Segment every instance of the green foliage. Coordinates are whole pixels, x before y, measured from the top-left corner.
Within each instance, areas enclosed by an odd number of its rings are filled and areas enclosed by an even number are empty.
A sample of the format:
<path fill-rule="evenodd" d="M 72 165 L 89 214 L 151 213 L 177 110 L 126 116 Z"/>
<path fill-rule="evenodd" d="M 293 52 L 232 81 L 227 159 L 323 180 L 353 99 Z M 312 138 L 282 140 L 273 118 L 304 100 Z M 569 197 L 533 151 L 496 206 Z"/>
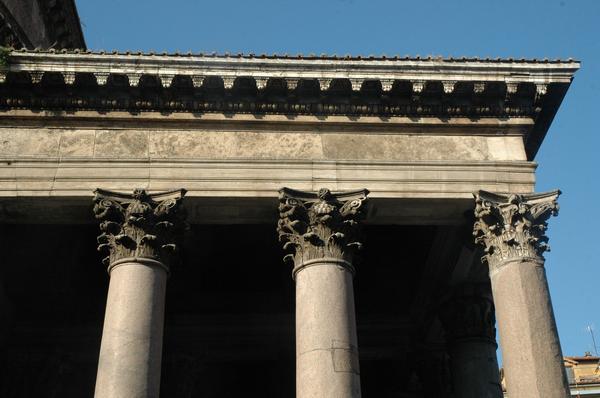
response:
<path fill-rule="evenodd" d="M 11 50 L 7 48 L 3 47 L 0 47 L 0 68 L 7 67 L 9 63 L 10 54 Z"/>

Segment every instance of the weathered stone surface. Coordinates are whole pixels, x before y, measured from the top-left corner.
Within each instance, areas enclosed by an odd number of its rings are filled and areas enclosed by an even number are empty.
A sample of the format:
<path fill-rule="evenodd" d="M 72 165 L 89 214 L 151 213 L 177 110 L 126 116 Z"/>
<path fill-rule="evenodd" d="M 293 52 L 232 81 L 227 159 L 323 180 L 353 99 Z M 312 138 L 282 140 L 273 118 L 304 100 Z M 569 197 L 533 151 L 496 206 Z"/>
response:
<path fill-rule="evenodd" d="M 296 397 L 301 398 L 317 398 L 340 397 L 357 398 L 361 396 L 359 363 L 353 288 L 352 280 L 354 269 L 352 262 L 354 251 L 362 246 L 358 239 L 358 221 L 364 217 L 365 203 L 368 194 L 367 190 L 334 194 L 329 189 L 321 188 L 318 193 L 304 192 L 283 188 L 280 193 L 278 233 L 284 249 L 294 252 L 284 258 L 294 261 L 293 275 L 296 281 Z"/>
<path fill-rule="evenodd" d="M 410 200 L 415 203 L 394 206 L 397 216 L 383 209 L 374 213 L 387 215 L 381 219 L 391 222 L 416 223 L 457 222 L 469 208 L 471 194 L 476 188 L 505 192 L 528 192 L 533 190 L 535 163 L 525 161 L 521 132 L 530 125 L 528 121 L 494 123 L 487 121 L 452 120 L 443 126 L 431 118 L 419 121 L 370 118 L 354 120 L 337 116 L 320 120 L 309 116 L 288 118 L 271 114 L 259 120 L 251 115 L 235 115 L 230 118 L 204 115 L 195 123 L 178 121 L 176 125 L 169 126 L 152 117 L 145 116 L 137 126 L 122 121 L 123 117 L 136 118 L 129 114 L 118 119 L 112 113 L 100 118 L 67 120 L 63 123 L 48 123 L 49 115 L 40 114 L 38 121 L 15 126 L 16 120 L 4 119 L 0 132 L 0 197 L 7 210 L 0 214 L 8 220 L 17 212 L 29 214 L 35 219 L 48 218 L 50 213 L 33 214 L 31 209 L 21 210 L 24 198 L 38 198 L 47 205 L 47 197 L 64 198 L 65 206 L 76 197 L 81 208 L 88 202 L 90 192 L 99 185 L 114 191 L 123 191 L 138 187 L 155 191 L 170 190 L 177 186 L 187 186 L 188 197 L 200 199 L 239 198 L 239 217 L 246 218 L 245 198 L 276 198 L 276 190 L 284 184 L 299 190 L 314 190 L 324 185 L 340 191 L 356 190 L 368 185 L 373 199 Z M 83 219 L 74 208 L 62 207 L 61 219 L 76 222 Z M 211 222 L 225 222 L 230 219 L 228 214 L 209 211 Z M 270 201 L 262 208 L 265 215 L 272 206 Z M 471 135 L 474 128 L 485 134 Z M 270 222 L 271 218 L 262 218 L 260 222 Z M 439 201 L 436 206 L 426 202 Z"/>
<path fill-rule="evenodd" d="M 68 158 L 73 157 L 93 159 L 240 159 L 289 159 L 401 161 L 470 161 L 521 161 L 526 160 L 521 138 L 517 136 L 458 136 L 438 135 L 380 134 L 371 135 L 360 131 L 351 134 L 331 132 L 316 133 L 276 131 L 219 131 L 202 130 L 190 131 L 119 129 L 98 129 L 0 128 L 1 143 L 0 156 L 21 157 L 38 156 L 43 158 L 54 157 Z M 37 140 L 31 140 L 30 136 L 35 136 Z"/>
<path fill-rule="evenodd" d="M 383 136 L 375 135 L 359 135 L 329 134 L 322 136 L 325 157 L 330 159 L 393 160 L 462 160 L 526 160 L 524 150 L 517 137 L 482 137 L 424 136 L 419 137 L 406 135 Z M 514 150 L 507 151 L 504 147 L 509 147 Z"/>
<path fill-rule="evenodd" d="M 94 155 L 98 158 L 148 158 L 148 133 L 143 131 L 128 130 L 100 130 L 95 132 L 95 142 Z"/>
<path fill-rule="evenodd" d="M 282 184 L 310 193 L 324 185 L 335 191 L 372 190 L 372 224 L 464 224 L 464 213 L 473 207 L 469 195 L 476 188 L 508 193 L 532 192 L 534 185 L 534 157 L 579 64 L 575 61 L 361 58 L 264 56 L 231 56 L 25 52 L 15 51 L 0 76 L 0 219 L 4 222 L 90 223 L 89 200 L 92 188 L 163 190 L 185 185 L 190 191 L 189 209 L 195 223 L 272 223 L 276 218 L 277 190 Z M 355 229 L 366 191 L 355 208 L 347 209 L 348 199 L 323 190 L 322 195 L 299 195 L 298 202 L 282 201 L 282 237 L 294 250 L 297 308 L 298 397 L 359 397 L 360 387 L 352 272 Z M 161 201 L 143 199 L 141 193 L 137 197 L 115 197 L 112 203 L 97 201 L 97 214 L 105 220 L 100 245 L 109 250 L 110 284 L 96 395 L 100 397 L 156 397 L 158 393 L 167 257 L 174 240 L 156 226 L 174 222 L 160 211 Z M 493 253 L 510 253 L 492 281 L 505 330 L 500 332 L 508 345 L 516 344 L 524 355 L 535 359 L 528 367 L 545 372 L 543 377 L 524 373 L 523 397 L 549 396 L 558 389 L 544 378 L 560 379 L 551 357 L 558 354 L 551 315 L 542 267 L 539 261 L 519 261 L 525 244 L 541 249 L 525 239 L 521 243 L 502 231 L 499 243 L 490 241 L 488 247 L 511 246 Z M 439 322 L 427 329 L 423 318 L 408 322 L 399 329 L 387 303 L 386 314 L 365 322 L 365 340 L 392 334 L 387 347 L 366 353 L 368 359 L 384 357 L 394 367 L 409 349 L 408 330 L 423 330 L 427 363 L 418 364 L 421 386 L 411 391 L 391 390 L 411 383 L 402 377 L 382 395 L 410 394 L 437 397 L 447 395 L 447 355 Z M 462 298 L 467 313 L 452 312 L 460 327 L 448 328 L 454 359 L 469 366 L 459 369 L 461 383 L 480 370 L 483 382 L 493 380 L 480 364 L 493 359 L 492 330 L 489 303 Z M 440 267 L 417 267 L 425 256 L 404 252 L 408 280 L 437 281 L 452 261 L 441 258 L 452 249 L 437 255 Z M 368 268 L 367 285 L 381 271 L 394 287 L 400 271 L 390 272 L 396 258 L 370 253 L 377 264 L 388 262 L 390 267 Z M 410 301 L 414 286 L 386 295 L 360 294 L 375 303 L 374 295 L 390 302 Z M 403 231 L 400 240 L 418 229 L 423 241 L 415 252 L 428 250 L 429 227 Z M 542 336 L 551 348 L 536 346 L 532 336 Z M 222 295 L 216 302 L 231 301 L 234 308 L 238 297 Z M 250 358 L 262 348 L 254 344 L 244 358 Z M 253 289 L 239 290 L 234 293 L 248 298 Z M 203 259 L 222 258 L 222 250 Z M 247 253 L 255 248 L 248 244 L 240 252 Z M 195 323 L 201 326 L 208 317 L 199 317 Z M 210 347 L 222 361 L 220 348 Z M 385 367 L 369 367 L 370 375 Z M 449 247 L 435 243 L 429 250 Z M 416 303 L 429 303 L 421 294 Z M 221 322 L 214 334 L 227 328 Z M 534 232 L 519 237 L 538 238 Z M 476 398 L 486 395 L 485 387 Z"/>
<path fill-rule="evenodd" d="M 132 195 L 96 189 L 94 201 L 94 216 L 99 220 L 102 233 L 98 238 L 99 250 L 108 251 L 109 255 L 103 261 L 107 266 L 111 278 L 109 288 L 97 376 L 95 398 L 135 397 L 144 398 L 159 397 L 166 283 L 168 268 L 172 256 L 177 248 L 176 243 L 185 225 L 181 203 L 186 190 L 149 194 L 144 189 L 135 189 Z"/>
<path fill-rule="evenodd" d="M 95 391 L 95 398 L 118 398 L 122 397 L 143 398 L 159 398 L 165 299 L 167 272 L 163 267 L 132 261 L 124 263 L 112 269 L 107 300 Z"/>
<path fill-rule="evenodd" d="M 475 216 L 477 220 L 474 227 L 475 242 L 485 245 L 485 258 L 490 265 L 490 271 L 494 272 L 505 263 L 513 260 L 520 261 L 527 259 L 534 261 L 543 261 L 543 252 L 549 249 L 545 233 L 548 218 L 558 213 L 558 205 L 557 201 L 560 191 L 537 194 L 522 195 L 514 194 L 509 196 L 497 195 L 488 192 L 480 191 L 474 195 L 476 200 Z"/>
<path fill-rule="evenodd" d="M 186 190 L 173 191 L 150 195 L 143 189 L 135 189 L 132 195 L 123 194 L 97 189 L 95 193 L 94 204 L 94 213 L 96 218 L 101 221 L 100 228 L 102 233 L 98 238 L 99 250 L 108 252 L 108 256 L 103 261 L 109 268 L 109 272 L 115 265 L 125 262 L 131 262 L 146 261 L 168 266 L 172 256 L 177 249 L 176 241 L 185 226 L 181 206 L 181 202 Z"/>
<path fill-rule="evenodd" d="M 279 207 L 280 219 L 278 225 L 279 241 L 284 243 L 283 248 L 294 252 L 283 259 L 294 260 L 294 276 L 303 268 L 324 259 L 332 260 L 342 266 L 347 266 L 352 273 L 352 258 L 354 251 L 361 248 L 362 244 L 359 240 L 358 233 L 358 221 L 364 217 L 365 200 L 368 194 L 367 190 L 334 194 L 328 189 L 322 187 L 317 194 L 292 190 L 284 187 L 280 192 L 280 203 Z"/>
<path fill-rule="evenodd" d="M 209 159 L 232 158 L 283 159 L 303 159 L 322 158 L 322 144 L 319 136 L 315 134 L 254 132 L 234 131 L 213 132 L 209 131 L 188 132 L 172 131 L 155 131 L 150 136 L 150 156 L 157 159 L 166 158 L 202 158 Z"/>
<path fill-rule="evenodd" d="M 548 218 L 558 211 L 557 199 L 559 191 L 540 194 L 516 195 L 497 195 L 486 192 L 477 192 L 475 214 L 477 218 L 474 231 L 477 241 L 486 247 L 486 259 L 490 267 L 490 277 L 495 305 L 508 394 L 512 398 L 566 398 L 570 395 L 562 358 L 562 354 L 549 292 L 542 253 L 547 249 L 545 233 Z"/>
<path fill-rule="evenodd" d="M 0 129 L 0 139 L 2 144 L 0 147 L 0 156 L 13 158 L 17 157 L 57 157 L 59 153 L 60 130 L 48 129 L 43 128 L 39 129 Z"/>
<path fill-rule="evenodd" d="M 95 149 L 95 130 L 80 129 L 70 130 L 66 129 L 61 132 L 59 155 L 62 158 L 93 158 Z"/>
<path fill-rule="evenodd" d="M 301 271 L 296 276 L 296 398 L 328 398 L 333 397 L 356 398 L 361 397 L 359 356 L 357 338 L 352 274 L 337 263 L 324 259 Z"/>

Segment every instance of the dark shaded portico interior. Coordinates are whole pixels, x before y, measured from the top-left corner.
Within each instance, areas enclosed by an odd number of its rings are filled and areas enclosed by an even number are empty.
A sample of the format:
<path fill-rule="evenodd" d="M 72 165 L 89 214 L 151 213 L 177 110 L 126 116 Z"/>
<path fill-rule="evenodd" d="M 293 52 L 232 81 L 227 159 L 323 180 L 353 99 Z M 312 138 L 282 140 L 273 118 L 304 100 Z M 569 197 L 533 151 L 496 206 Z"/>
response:
<path fill-rule="evenodd" d="M 293 397 L 295 393 L 294 294 L 291 266 L 282 262 L 283 255 L 274 224 L 255 225 L 192 225 L 184 244 L 180 264 L 173 266 L 168 285 L 161 397 Z M 3 225 L 0 234 L 5 249 L 1 272 L 3 282 L 0 391 L 2 397 L 93 397 L 107 288 L 109 279 L 96 250 L 97 225 L 22 225 Z M 434 242 L 442 227 L 420 226 L 366 225 L 365 248 L 358 263 L 355 287 L 363 397 L 444 397 L 450 389 L 445 363 L 445 350 L 439 327 L 432 316 L 453 266 L 428 267 L 428 258 L 439 248 Z M 458 253 L 445 253 L 449 259 Z"/>

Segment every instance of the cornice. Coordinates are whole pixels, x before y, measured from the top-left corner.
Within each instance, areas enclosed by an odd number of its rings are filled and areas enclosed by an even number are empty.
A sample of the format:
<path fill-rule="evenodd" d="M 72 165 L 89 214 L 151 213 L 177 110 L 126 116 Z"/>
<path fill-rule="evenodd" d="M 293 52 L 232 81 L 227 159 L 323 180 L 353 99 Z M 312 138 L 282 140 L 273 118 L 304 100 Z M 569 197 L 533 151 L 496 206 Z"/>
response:
<path fill-rule="evenodd" d="M 197 115 L 209 114 L 302 115 L 362 117 L 373 116 L 386 118 L 398 116 L 415 117 L 436 117 L 443 121 L 458 117 L 477 118 L 530 118 L 536 122 L 525 139 L 528 156 L 533 159 L 579 65 L 578 61 L 497 60 L 422 58 L 397 58 L 323 57 L 174 55 L 103 53 L 76 51 L 11 51 L 8 66 L 0 71 L 0 110 L 26 109 L 56 112 L 97 111 L 106 114 L 114 112 L 128 112 L 132 118 L 139 113 L 156 112 L 166 115 L 181 113 Z"/>
<path fill-rule="evenodd" d="M 104 127 L 108 125 L 114 130 L 143 126 L 148 129 L 175 130 L 183 128 L 199 128 L 216 129 L 220 131 L 252 131 L 256 129 L 321 132 L 332 131 L 352 131 L 359 127 L 361 132 L 397 134 L 399 126 L 407 133 L 432 134 L 436 135 L 449 134 L 463 135 L 470 132 L 480 135 L 524 135 L 534 124 L 532 117 L 507 118 L 497 117 L 475 118 L 457 116 L 445 119 L 433 116 L 414 117 L 404 116 L 391 116 L 383 118 L 375 115 L 367 115 L 356 117 L 350 117 L 346 115 L 329 115 L 325 117 L 317 115 L 293 115 L 277 114 L 255 115 L 243 113 L 232 114 L 214 113 L 190 113 L 180 112 L 168 113 L 153 111 L 134 113 L 123 111 L 102 112 L 97 110 L 45 111 L 26 109 L 5 109 L 1 111 L 0 127 L 15 127 L 32 126 L 61 128 Z"/>
<path fill-rule="evenodd" d="M 452 92 L 454 83 L 463 81 L 548 84 L 553 83 L 570 83 L 574 74 L 580 68 L 580 62 L 572 60 L 558 60 L 550 61 L 501 59 L 407 58 L 318 57 L 256 56 L 174 55 L 90 52 L 80 51 L 37 51 L 19 50 L 12 53 L 12 63 L 9 70 L 14 72 L 27 71 L 122 74 L 134 77 L 138 75 L 158 75 L 163 85 L 169 87 L 173 76 L 207 77 L 214 76 L 225 78 L 251 77 L 256 79 L 281 77 L 292 83 L 294 79 L 318 79 L 325 87 L 330 79 L 354 79 L 352 86 L 358 89 L 361 81 L 374 79 L 388 84 L 387 80 L 411 80 L 417 93 L 422 84 L 428 81 L 444 82 L 444 91 Z"/>

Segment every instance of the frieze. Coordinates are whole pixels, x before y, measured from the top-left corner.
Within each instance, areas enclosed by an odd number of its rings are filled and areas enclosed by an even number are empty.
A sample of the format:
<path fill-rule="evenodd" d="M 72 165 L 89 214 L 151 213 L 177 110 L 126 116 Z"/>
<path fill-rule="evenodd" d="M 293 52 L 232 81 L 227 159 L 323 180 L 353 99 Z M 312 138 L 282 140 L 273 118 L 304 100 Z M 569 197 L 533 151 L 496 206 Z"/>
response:
<path fill-rule="evenodd" d="M 182 189 L 178 190 L 154 194 L 148 194 L 144 189 L 135 189 L 133 194 L 125 194 L 98 189 L 95 192 L 93 212 L 100 223 L 101 233 L 98 237 L 98 251 L 109 253 L 102 261 L 110 270 L 117 262 L 135 259 L 150 262 L 157 262 L 168 268 L 177 249 L 177 242 L 186 226 L 185 219 L 185 214 L 181 205 L 186 191 Z"/>
<path fill-rule="evenodd" d="M 243 86 L 236 88 L 232 79 L 224 81 L 222 90 L 207 87 L 205 78 L 193 77 L 188 86 L 172 87 L 145 87 L 140 75 L 128 75 L 128 86 L 124 88 L 111 83 L 112 74 L 98 73 L 94 75 L 98 90 L 85 85 L 89 77 L 75 74 L 65 74 L 64 81 L 67 91 L 45 86 L 39 90 L 33 90 L 18 77 L 0 71 L 0 84 L 7 81 L 9 86 L 0 87 L 0 109 L 26 109 L 63 111 L 96 110 L 100 112 L 120 111 L 139 112 L 149 111 L 165 113 L 222 113 L 255 114 L 342 115 L 371 116 L 411 116 L 426 117 L 430 116 L 463 117 L 534 117 L 542 110 L 534 101 L 534 96 L 509 101 L 502 98 L 474 95 L 466 98 L 463 93 L 449 101 L 443 97 L 454 95 L 456 91 L 407 96 L 402 92 L 392 92 L 392 83 L 385 82 L 379 91 L 374 91 L 355 81 L 348 93 L 340 92 L 325 95 L 308 91 L 295 93 L 299 80 L 287 81 L 287 91 L 281 94 L 264 92 L 270 84 L 263 80 L 257 81 L 254 89 Z M 29 85 L 44 85 L 42 79 L 44 73 L 36 73 L 30 75 Z M 373 95 L 377 96 L 377 101 L 373 101 Z M 169 80 L 160 80 L 163 84 Z"/>
<path fill-rule="evenodd" d="M 509 83 L 503 92 L 501 85 L 495 85 L 493 90 L 482 91 L 486 82 L 450 81 L 435 82 L 388 79 L 338 79 L 320 78 L 316 80 L 290 77 L 280 78 L 162 74 L 158 75 L 130 72 L 121 74 L 98 71 L 91 73 L 32 70 L 27 72 L 2 71 L 0 91 L 0 109 L 96 110 L 103 111 L 220 112 L 246 113 L 360 115 L 380 115 L 393 116 L 416 115 L 422 116 L 439 115 L 453 116 L 528 117 L 537 115 L 541 109 L 539 105 L 547 93 L 547 85 L 526 84 L 523 90 L 516 91 L 511 89 L 515 84 Z M 330 90 L 335 81 L 348 80 L 348 90 Z M 52 82 L 44 82 L 48 74 L 52 75 Z M 61 89 L 60 80 L 68 90 Z"/>
<path fill-rule="evenodd" d="M 549 250 L 548 239 L 545 233 L 547 226 L 547 220 L 552 216 L 557 215 L 559 207 L 557 201 L 560 191 L 554 191 L 540 194 L 508 195 L 499 195 L 484 191 L 480 191 L 474 194 L 476 203 L 475 212 L 476 221 L 474 225 L 474 232 L 475 242 L 484 246 L 484 260 L 488 262 L 491 273 L 507 261 L 524 259 L 543 264 L 543 253 Z"/>
<path fill-rule="evenodd" d="M 312 261 L 322 259 L 329 259 L 352 270 L 352 258 L 355 251 L 361 248 L 362 244 L 359 236 L 359 221 L 364 218 L 367 196 L 369 192 L 365 190 L 341 193 L 332 193 L 329 189 L 323 188 L 319 190 L 317 194 L 284 188 L 279 191 L 279 208 L 280 218 L 278 224 L 279 241 L 283 243 L 284 250 L 292 252 L 284 257 L 284 261 L 294 261 L 294 275 L 302 268 Z"/>

